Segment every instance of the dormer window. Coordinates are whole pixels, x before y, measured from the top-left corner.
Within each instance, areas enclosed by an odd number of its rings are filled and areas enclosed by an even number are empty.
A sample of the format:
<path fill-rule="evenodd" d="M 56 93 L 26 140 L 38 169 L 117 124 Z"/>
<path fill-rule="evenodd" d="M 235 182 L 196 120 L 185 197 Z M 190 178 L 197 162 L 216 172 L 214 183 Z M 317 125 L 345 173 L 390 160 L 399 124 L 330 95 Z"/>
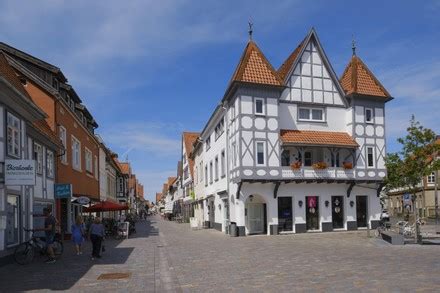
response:
<path fill-rule="evenodd" d="M 264 99 L 258 98 L 256 98 L 255 101 L 255 114 L 259 115 L 263 115 L 265 114 L 264 111 Z"/>
<path fill-rule="evenodd" d="M 369 108 L 366 108 L 365 111 L 365 122 L 368 123 L 374 123 L 373 118 L 373 109 Z"/>
<path fill-rule="evenodd" d="M 53 77 L 52 82 L 53 89 L 54 87 L 57 91 L 59 88 L 59 82 L 57 78 L 55 77 Z"/>

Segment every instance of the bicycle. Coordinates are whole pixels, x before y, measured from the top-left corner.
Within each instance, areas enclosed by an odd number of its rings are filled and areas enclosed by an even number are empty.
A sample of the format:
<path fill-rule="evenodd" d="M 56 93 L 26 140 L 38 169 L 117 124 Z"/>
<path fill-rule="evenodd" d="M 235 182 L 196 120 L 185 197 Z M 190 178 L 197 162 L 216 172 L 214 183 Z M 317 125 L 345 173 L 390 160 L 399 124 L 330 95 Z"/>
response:
<path fill-rule="evenodd" d="M 31 239 L 27 241 L 22 243 L 15 249 L 14 254 L 14 258 L 17 263 L 23 265 L 31 263 L 35 256 L 35 253 L 38 252 L 42 255 L 47 255 L 47 246 L 44 241 L 44 237 L 40 237 L 34 236 L 34 230 L 30 229 L 24 229 L 25 232 L 32 232 Z M 56 235 L 55 239 L 52 245 L 54 252 L 56 256 L 62 255 L 64 249 L 63 244 L 57 235 Z"/>
<path fill-rule="evenodd" d="M 391 224 L 384 221 L 385 220 L 380 220 L 379 225 L 376 229 L 374 233 L 376 238 L 380 238 L 383 232 L 388 231 L 391 229 Z"/>

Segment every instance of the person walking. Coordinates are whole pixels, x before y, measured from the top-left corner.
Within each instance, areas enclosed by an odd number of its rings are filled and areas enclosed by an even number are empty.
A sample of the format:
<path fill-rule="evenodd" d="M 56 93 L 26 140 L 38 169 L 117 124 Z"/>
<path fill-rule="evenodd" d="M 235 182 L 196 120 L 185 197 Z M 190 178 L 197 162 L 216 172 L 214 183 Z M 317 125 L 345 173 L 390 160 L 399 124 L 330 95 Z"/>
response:
<path fill-rule="evenodd" d="M 84 229 L 84 224 L 82 216 L 78 215 L 76 218 L 75 223 L 71 228 L 72 234 L 72 239 L 75 245 L 76 252 L 77 256 L 82 254 L 82 245 L 84 241 L 85 230 Z"/>
<path fill-rule="evenodd" d="M 43 213 L 45 217 L 44 226 L 44 228 L 33 229 L 35 230 L 33 231 L 44 231 L 45 233 L 46 248 L 47 250 L 48 259 L 45 263 L 55 263 L 56 261 L 54 252 L 53 248 L 53 244 L 55 236 L 56 228 L 56 220 L 54 216 L 52 214 L 52 209 L 48 207 L 43 209 Z"/>
<path fill-rule="evenodd" d="M 92 243 L 92 248 L 93 246 L 92 253 L 92 261 L 96 258 L 101 258 L 101 249 L 102 241 L 105 235 L 105 232 L 104 227 L 101 222 L 101 219 L 98 217 L 96 217 L 93 223 L 90 227 L 89 233 L 89 237 Z"/>

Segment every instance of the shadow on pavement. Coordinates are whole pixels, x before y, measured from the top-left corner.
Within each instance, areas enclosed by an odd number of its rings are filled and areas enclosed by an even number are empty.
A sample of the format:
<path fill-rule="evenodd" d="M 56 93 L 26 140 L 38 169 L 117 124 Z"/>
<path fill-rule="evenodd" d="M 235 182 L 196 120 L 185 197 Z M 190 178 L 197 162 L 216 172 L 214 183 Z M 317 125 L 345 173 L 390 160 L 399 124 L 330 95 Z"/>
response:
<path fill-rule="evenodd" d="M 128 244 L 131 238 L 146 238 L 152 236 L 158 235 L 158 229 L 152 226 L 155 220 L 151 220 L 141 221 L 136 224 L 137 233 L 132 236 L 127 240 L 106 239 L 104 243 L 106 251 L 102 253 L 102 259 L 91 260 L 91 254 L 92 246 L 90 241 L 86 241 L 83 246 L 83 254 L 78 256 L 74 252 L 74 247 L 72 242 L 68 241 L 64 241 L 64 254 L 53 264 L 46 264 L 43 256 L 36 256 L 31 264 L 27 265 L 19 265 L 15 263 L 8 264 L 0 267 L 0 292 L 14 292 L 32 290 L 68 290 L 87 274 L 93 266 L 126 264 L 135 247 L 122 247 Z"/>

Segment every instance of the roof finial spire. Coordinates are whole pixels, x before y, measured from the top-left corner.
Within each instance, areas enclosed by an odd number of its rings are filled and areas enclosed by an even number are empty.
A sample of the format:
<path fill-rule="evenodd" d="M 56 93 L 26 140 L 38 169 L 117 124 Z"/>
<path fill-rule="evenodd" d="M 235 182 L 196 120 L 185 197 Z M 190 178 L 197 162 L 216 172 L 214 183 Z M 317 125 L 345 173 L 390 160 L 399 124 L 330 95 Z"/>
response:
<path fill-rule="evenodd" d="M 248 23 L 249 27 L 249 32 L 248 30 L 249 37 L 249 41 L 252 41 L 253 27 L 253 23 L 251 18 L 250 18 Z"/>
<path fill-rule="evenodd" d="M 353 34 L 352 37 L 352 52 L 353 56 L 356 56 L 356 44 L 355 39 Z"/>

